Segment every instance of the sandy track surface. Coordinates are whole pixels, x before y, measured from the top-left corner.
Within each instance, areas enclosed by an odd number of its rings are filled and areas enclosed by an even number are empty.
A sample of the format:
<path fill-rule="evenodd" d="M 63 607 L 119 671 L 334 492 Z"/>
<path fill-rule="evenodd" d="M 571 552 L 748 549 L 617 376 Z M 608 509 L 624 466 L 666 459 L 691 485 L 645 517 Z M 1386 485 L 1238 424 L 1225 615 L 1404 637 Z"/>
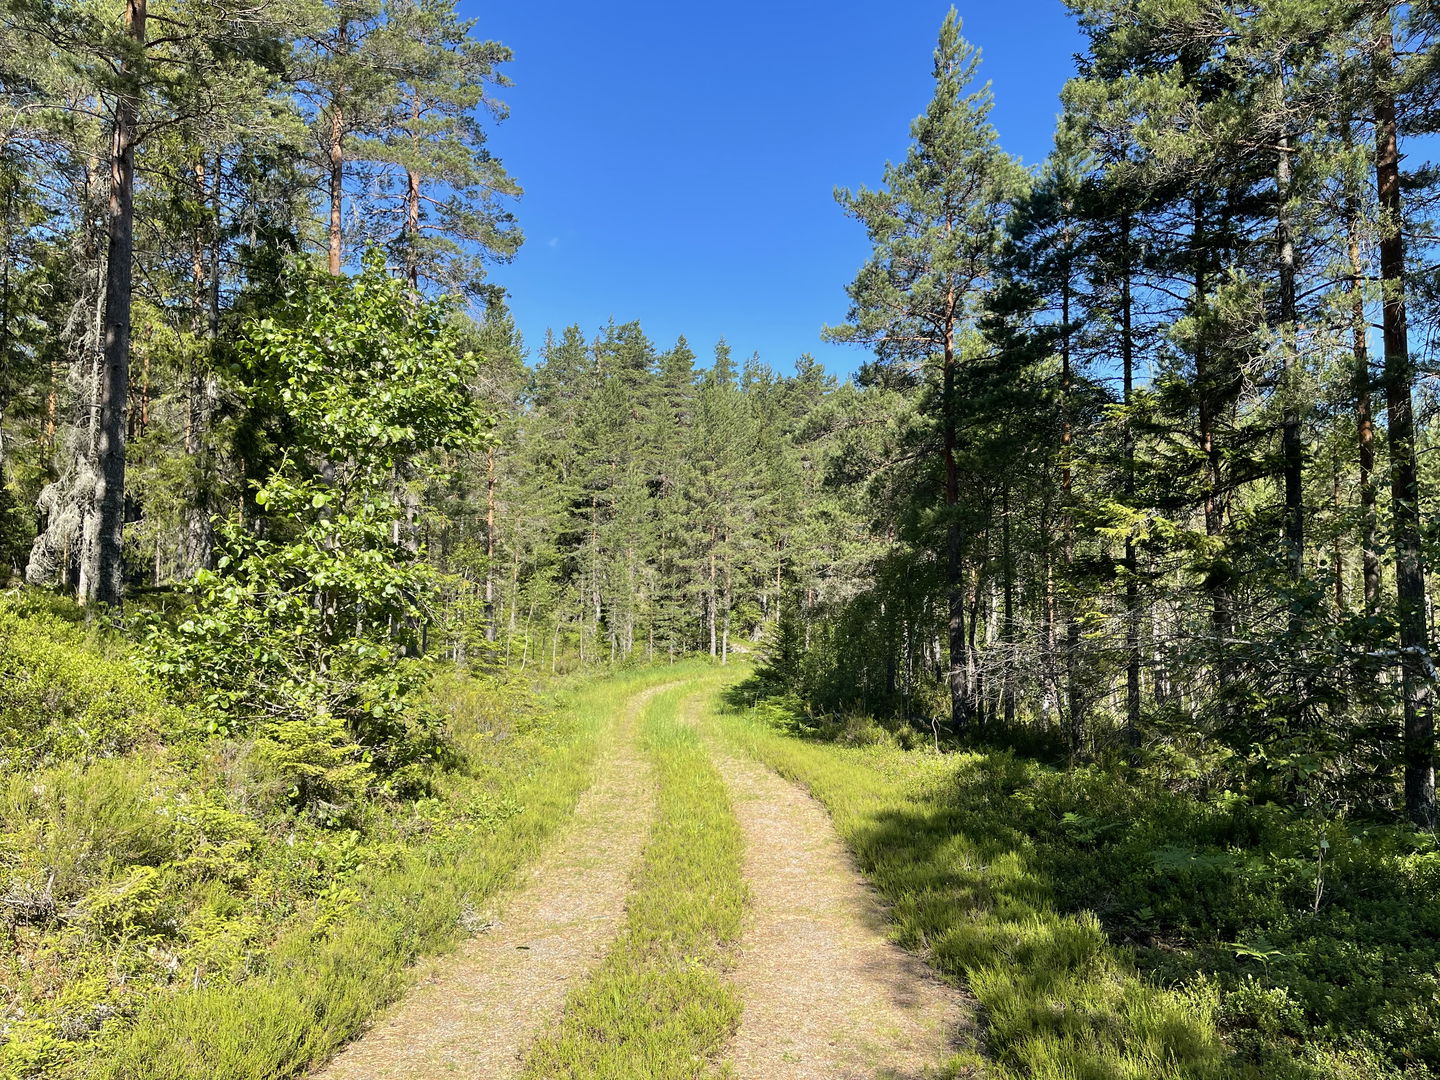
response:
<path fill-rule="evenodd" d="M 315 1080 L 435 1080 L 448 1076 L 492 1080 L 517 1075 L 524 1054 L 537 1033 L 558 1018 L 569 990 L 588 976 L 620 927 L 631 878 L 653 819 L 655 794 L 648 764 L 636 747 L 635 724 L 647 701 L 673 684 L 645 689 L 630 700 L 620 720 L 614 750 L 598 764 L 594 783 L 581 797 L 572 822 L 532 868 L 526 880 L 502 899 L 499 917 L 488 930 L 466 941 L 455 953 L 430 963 L 415 988 L 314 1076 Z"/>
<path fill-rule="evenodd" d="M 740 1027 L 727 1056 L 740 1080 L 914 1080 L 933 1075 L 963 1033 L 974 1029 L 974 1006 L 967 997 L 938 978 L 919 958 L 886 940 L 883 906 L 856 868 L 820 803 L 761 764 L 732 755 L 711 741 L 716 763 L 727 783 L 746 839 L 745 873 L 753 904 L 733 973 L 745 1003 Z"/>

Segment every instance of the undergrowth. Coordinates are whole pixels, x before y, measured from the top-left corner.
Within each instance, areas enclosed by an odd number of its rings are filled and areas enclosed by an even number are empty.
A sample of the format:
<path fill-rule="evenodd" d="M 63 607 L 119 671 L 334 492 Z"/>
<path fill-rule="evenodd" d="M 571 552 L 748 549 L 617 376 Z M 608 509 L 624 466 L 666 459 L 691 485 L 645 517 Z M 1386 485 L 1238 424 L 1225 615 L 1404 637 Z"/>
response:
<path fill-rule="evenodd" d="M 721 779 L 695 732 L 680 714 L 683 699 L 714 681 L 703 678 L 659 695 L 649 704 L 642 720 L 642 741 L 654 764 L 658 782 L 657 815 L 618 940 L 590 980 L 569 997 L 559 1028 L 536 1043 L 527 1060 L 523 1080 L 688 1080 L 729 1074 L 716 1058 L 739 1022 L 740 999 L 722 977 L 726 948 L 738 935 L 746 896 L 741 875 L 742 838 Z"/>
<path fill-rule="evenodd" d="M 955 1063 L 986 1075 L 1068 1079 L 1253 1077 L 1280 1080 L 1425 1078 L 1440 1059 L 1436 1021 L 1440 950 L 1440 857 L 1427 837 L 1310 822 L 1274 808 L 1221 799 L 1211 806 L 1170 793 L 1159 780 L 1117 767 L 1059 771 L 1003 753 L 934 753 L 876 740 L 848 747 L 805 737 L 773 708 L 725 718 L 723 728 L 738 745 L 809 789 L 825 804 L 865 872 L 891 903 L 894 937 L 973 990 L 980 1003 L 987 1062 Z"/>
<path fill-rule="evenodd" d="M 403 991 L 411 961 L 454 944 L 484 902 L 568 815 L 587 780 L 608 720 L 624 697 L 663 672 L 575 687 L 549 708 L 523 686 L 450 673 L 434 681 L 430 703 L 446 716 L 456 767 L 436 775 L 431 797 L 404 800 L 373 793 L 338 817 L 294 805 L 289 782 L 248 739 L 213 731 L 194 714 L 172 707 L 126 658 L 123 644 L 93 636 L 62 611 L 31 610 L 0 600 L 0 1078 L 7 1080 L 135 1080 L 270 1080 L 299 1074 L 356 1032 L 375 1009 Z"/>

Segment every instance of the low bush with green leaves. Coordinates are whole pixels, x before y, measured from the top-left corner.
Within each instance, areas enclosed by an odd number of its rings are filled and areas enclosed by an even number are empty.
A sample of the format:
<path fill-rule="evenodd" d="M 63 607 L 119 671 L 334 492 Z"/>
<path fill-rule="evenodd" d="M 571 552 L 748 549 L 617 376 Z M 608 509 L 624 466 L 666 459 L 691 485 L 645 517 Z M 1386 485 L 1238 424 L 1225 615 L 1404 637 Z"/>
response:
<path fill-rule="evenodd" d="M 161 733 L 180 724 L 182 719 L 153 685 L 130 666 L 110 662 L 82 628 L 57 604 L 50 610 L 34 610 L 34 604 L 12 600 L 0 603 L 0 774 L 41 766 L 55 761 L 113 756 L 160 738 Z"/>

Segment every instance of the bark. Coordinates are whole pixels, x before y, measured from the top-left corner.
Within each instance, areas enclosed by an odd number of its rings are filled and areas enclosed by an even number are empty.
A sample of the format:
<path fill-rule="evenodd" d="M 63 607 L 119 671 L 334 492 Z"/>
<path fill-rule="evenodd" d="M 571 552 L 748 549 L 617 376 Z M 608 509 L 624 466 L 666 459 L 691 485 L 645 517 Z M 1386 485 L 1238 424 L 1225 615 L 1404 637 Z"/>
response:
<path fill-rule="evenodd" d="M 971 690 L 967 676 L 968 654 L 965 621 L 965 593 L 960 526 L 957 519 L 959 498 L 957 454 L 957 437 L 954 403 L 956 359 L 952 332 L 947 332 L 945 340 L 942 398 L 942 418 L 945 483 L 945 503 L 948 517 L 946 535 L 946 580 L 948 604 L 949 683 L 952 727 L 957 737 L 967 735 L 971 725 Z"/>
<path fill-rule="evenodd" d="M 1208 343 L 1202 338 L 1196 345 L 1195 363 L 1197 395 L 1197 415 L 1201 448 L 1206 464 L 1206 479 L 1203 500 L 1203 514 L 1207 538 L 1218 540 L 1224 533 L 1223 458 L 1216 436 L 1218 388 L 1214 384 L 1215 378 Z M 1222 553 L 1211 566 L 1205 582 L 1205 588 L 1211 599 L 1211 629 L 1216 656 L 1230 636 L 1232 618 L 1231 589 L 1228 564 Z M 1208 253 L 1204 249 L 1205 215 L 1202 201 L 1198 196 L 1194 201 L 1194 240 L 1196 264 L 1194 291 L 1194 304 L 1197 311 L 1206 303 L 1209 280 Z M 1217 661 L 1216 678 L 1223 684 L 1228 677 L 1224 664 Z"/>
<path fill-rule="evenodd" d="M 1363 289 L 1364 269 L 1361 251 L 1361 209 L 1358 194 L 1353 194 L 1347 199 L 1348 249 L 1351 277 L 1350 295 L 1353 365 L 1353 389 L 1357 438 L 1357 459 L 1361 525 L 1362 571 L 1365 612 L 1374 613 L 1380 601 L 1381 573 L 1381 548 L 1378 536 L 1377 488 L 1375 478 L 1374 418 L 1372 402 L 1373 388 L 1367 339 L 1368 327 Z"/>
<path fill-rule="evenodd" d="M 727 570 L 723 595 L 724 611 L 723 615 L 721 639 L 721 661 L 722 665 L 728 664 L 730 631 L 730 622 L 732 603 L 729 575 Z"/>
<path fill-rule="evenodd" d="M 1434 763 L 1433 672 L 1429 652 L 1412 392 L 1415 371 L 1409 348 L 1405 288 L 1405 248 L 1396 109 L 1393 87 L 1394 47 L 1387 14 L 1380 36 L 1376 56 L 1375 169 L 1382 223 L 1379 251 L 1380 275 L 1384 291 L 1382 303 L 1383 377 L 1387 411 L 1398 620 L 1402 670 L 1404 790 L 1406 815 L 1420 827 L 1433 828 L 1436 822 Z"/>
<path fill-rule="evenodd" d="M 110 156 L 110 193 L 107 210 L 107 256 L 102 334 L 102 366 L 98 412 L 94 513 L 90 515 L 81 593 L 81 602 L 120 605 L 122 597 L 123 576 L 122 551 L 125 508 L 125 414 L 129 383 L 133 258 L 134 160 L 139 104 L 134 67 L 127 64 L 122 67 L 122 87 L 116 101 Z M 126 30 L 138 53 L 144 47 L 146 30 L 146 0 L 127 0 Z"/>
<path fill-rule="evenodd" d="M 406 170 L 407 182 L 406 201 L 405 236 L 406 277 L 411 290 L 418 290 L 419 255 L 418 248 L 420 226 L 421 180 L 419 173 L 413 168 Z M 418 93 L 411 93 L 411 118 L 413 126 L 418 129 L 421 103 Z M 411 135 L 412 149 L 418 152 L 419 136 L 412 130 Z"/>
<path fill-rule="evenodd" d="M 1132 529 L 1125 539 L 1124 562 L 1126 574 L 1125 606 L 1126 700 L 1124 739 L 1128 746 L 1136 747 L 1140 741 L 1141 699 L 1141 674 L 1140 609 L 1137 553 Z M 1133 402 L 1134 363 L 1132 269 L 1130 264 L 1131 222 L 1128 213 L 1122 217 L 1121 247 L 1123 263 L 1120 285 L 1121 333 L 1121 353 L 1124 403 L 1128 408 Z M 1135 442 L 1131 423 L 1127 417 L 1123 436 L 1124 470 L 1124 492 L 1128 503 L 1133 505 L 1135 490 Z"/>
<path fill-rule="evenodd" d="M 1061 469 L 1062 560 L 1066 582 L 1073 581 L 1075 534 L 1073 507 L 1072 419 L 1073 365 L 1071 350 L 1071 292 L 1069 256 L 1070 235 L 1067 227 L 1064 239 L 1067 254 L 1062 276 L 1061 344 L 1062 380 L 1060 465 Z M 1079 756 L 1083 734 L 1083 707 L 1075 668 L 1079 646 L 1079 625 L 1072 600 L 1067 599 L 1065 640 L 1066 728 L 1072 765 Z"/>
<path fill-rule="evenodd" d="M 1345 607 L 1345 566 L 1343 537 L 1337 532 L 1333 545 L 1333 584 L 1336 611 L 1343 611 Z M 1332 462 L 1332 488 L 1331 492 L 1333 512 L 1338 518 L 1343 511 L 1342 505 L 1340 461 L 1337 455 Z"/>
<path fill-rule="evenodd" d="M 1001 647 L 1002 655 L 1001 690 L 1003 723 L 1007 731 L 1013 729 L 1016 711 L 1015 654 L 1018 649 L 1015 610 L 1015 578 L 1011 545 L 1010 495 L 1008 485 L 1002 489 L 1002 635 Z"/>
<path fill-rule="evenodd" d="M 707 610 L 709 641 L 709 653 L 712 658 L 718 656 L 717 631 L 717 607 L 718 603 L 716 583 L 716 567 L 715 552 L 716 534 L 712 528 L 709 556 L 707 601 Z"/>
<path fill-rule="evenodd" d="M 1298 355 L 1295 251 L 1290 216 L 1292 153 L 1288 134 L 1281 138 L 1276 170 L 1277 206 L 1276 234 L 1279 269 L 1279 319 L 1281 324 L 1283 359 L 1281 390 L 1283 398 L 1282 434 L 1282 459 L 1284 502 L 1284 538 L 1291 575 L 1298 582 L 1304 575 L 1303 446 L 1297 395 Z M 1298 629 L 1298 612 L 1291 616 L 1292 629 Z"/>
<path fill-rule="evenodd" d="M 497 636 L 494 580 L 495 529 L 496 517 L 496 477 L 494 448 L 490 446 L 487 450 L 486 490 L 486 524 L 485 553 L 486 561 L 484 585 L 485 637 L 487 642 L 496 642 Z"/>
<path fill-rule="evenodd" d="M 328 157 L 329 209 L 328 242 L 328 269 L 330 274 L 338 276 L 341 272 L 343 235 L 342 228 L 343 204 L 345 115 L 343 102 L 345 90 L 343 80 L 337 84 L 331 99 Z M 342 16 L 338 29 L 337 51 L 344 52 L 348 46 L 348 21 Z"/>

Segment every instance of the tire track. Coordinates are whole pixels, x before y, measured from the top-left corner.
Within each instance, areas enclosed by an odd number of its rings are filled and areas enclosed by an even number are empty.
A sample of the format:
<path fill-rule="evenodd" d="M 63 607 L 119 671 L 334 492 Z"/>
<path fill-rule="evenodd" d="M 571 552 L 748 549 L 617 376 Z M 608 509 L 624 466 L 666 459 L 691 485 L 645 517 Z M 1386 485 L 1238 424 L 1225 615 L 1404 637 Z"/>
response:
<path fill-rule="evenodd" d="M 416 987 L 379 1019 L 367 1033 L 343 1049 L 313 1080 L 431 1080 L 448 1075 L 488 1080 L 515 1076 L 533 1037 L 560 1016 L 568 991 L 588 974 L 603 955 L 623 920 L 627 893 L 655 811 L 655 792 L 649 764 L 634 744 L 638 717 L 652 697 L 678 684 L 670 683 L 645 689 L 630 699 L 618 723 L 614 748 L 598 765 L 595 780 L 578 802 L 572 824 L 532 868 L 526 880 L 508 894 L 499 919 L 485 932 L 466 941 L 455 953 L 432 962 Z"/>
<path fill-rule="evenodd" d="M 918 1080 L 936 1074 L 965 1032 L 974 1030 L 974 1002 L 940 978 L 917 957 L 886 940 L 884 908 L 854 864 L 820 803 L 763 765 L 732 754 L 709 739 L 716 765 L 729 786 L 732 802 L 746 838 L 745 874 L 753 903 L 732 975 L 742 994 L 745 1012 L 727 1055 L 739 1080 Z"/>

